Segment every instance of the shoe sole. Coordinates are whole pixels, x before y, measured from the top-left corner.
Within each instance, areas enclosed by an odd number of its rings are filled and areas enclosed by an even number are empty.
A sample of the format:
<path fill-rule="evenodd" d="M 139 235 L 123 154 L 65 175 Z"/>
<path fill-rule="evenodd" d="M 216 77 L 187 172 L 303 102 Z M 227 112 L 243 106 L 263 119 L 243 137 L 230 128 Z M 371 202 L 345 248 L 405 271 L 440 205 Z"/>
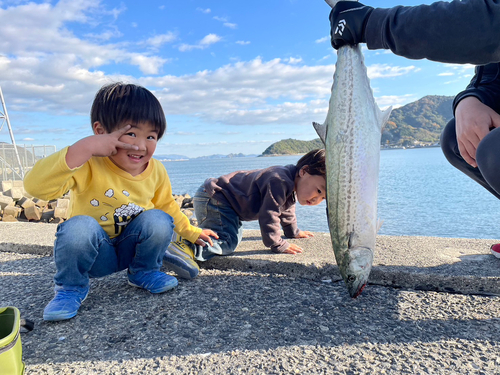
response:
<path fill-rule="evenodd" d="M 500 259 L 500 253 L 497 252 L 491 249 L 491 252 L 495 257 Z"/>
<path fill-rule="evenodd" d="M 199 267 L 194 260 L 188 258 L 185 253 L 180 251 L 170 246 L 169 247 L 163 258 L 163 260 L 169 267 L 172 270 L 181 278 L 188 279 L 193 279 L 197 277 L 199 273 Z M 171 251 L 175 255 L 170 254 L 169 251 Z"/>
<path fill-rule="evenodd" d="M 153 294 L 157 294 L 165 292 L 174 288 L 178 285 L 178 281 L 174 278 L 172 281 L 160 288 L 154 289 L 148 289 L 136 284 L 135 284 L 129 280 L 128 281 L 129 285 L 137 288 L 146 290 Z"/>
<path fill-rule="evenodd" d="M 64 314 L 43 314 L 43 320 L 46 321 L 58 321 L 67 320 L 72 318 L 77 315 L 78 309 L 77 311 Z"/>
<path fill-rule="evenodd" d="M 81 306 L 81 304 L 86 300 L 88 293 L 81 302 L 80 305 L 76 311 L 69 312 L 56 314 L 49 314 L 43 313 L 43 320 L 48 321 L 58 321 L 67 320 L 72 318 L 77 315 L 78 311 Z"/>

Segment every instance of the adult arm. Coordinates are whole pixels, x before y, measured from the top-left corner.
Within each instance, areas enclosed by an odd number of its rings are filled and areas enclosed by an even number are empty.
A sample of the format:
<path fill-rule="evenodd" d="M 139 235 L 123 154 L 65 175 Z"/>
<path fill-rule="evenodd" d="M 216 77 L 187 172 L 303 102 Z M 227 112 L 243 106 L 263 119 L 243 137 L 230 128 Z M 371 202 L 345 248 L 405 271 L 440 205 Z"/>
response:
<path fill-rule="evenodd" d="M 449 63 L 469 63 L 480 65 L 500 61 L 500 3 L 496 0 L 455 0 L 450 2 L 436 2 L 429 5 L 409 6 L 398 6 L 391 8 L 374 8 L 354 1 L 340 1 L 332 10 L 330 15 L 332 46 L 337 49 L 346 44 L 351 45 L 366 42 L 368 49 L 389 49 L 395 54 L 412 59 L 426 59 Z"/>
<path fill-rule="evenodd" d="M 400 6 L 388 9 L 375 8 L 366 22 L 365 36 L 368 49 L 389 49 L 396 54 L 411 59 L 420 59 L 425 58 L 435 61 L 453 63 L 485 64 L 500 61 L 500 2 L 493 0 L 455 0 L 450 2 L 436 2 L 430 5 L 424 5 L 408 7 Z"/>

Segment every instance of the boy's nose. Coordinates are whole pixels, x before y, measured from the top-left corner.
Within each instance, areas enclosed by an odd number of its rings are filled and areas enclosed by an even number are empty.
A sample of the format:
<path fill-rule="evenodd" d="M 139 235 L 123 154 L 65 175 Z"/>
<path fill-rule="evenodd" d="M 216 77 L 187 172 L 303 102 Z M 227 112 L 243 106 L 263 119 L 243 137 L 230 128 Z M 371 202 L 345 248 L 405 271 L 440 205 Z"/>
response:
<path fill-rule="evenodd" d="M 143 151 L 146 150 L 146 143 L 145 141 L 140 139 L 136 139 L 134 143 L 139 149 L 139 151 Z"/>

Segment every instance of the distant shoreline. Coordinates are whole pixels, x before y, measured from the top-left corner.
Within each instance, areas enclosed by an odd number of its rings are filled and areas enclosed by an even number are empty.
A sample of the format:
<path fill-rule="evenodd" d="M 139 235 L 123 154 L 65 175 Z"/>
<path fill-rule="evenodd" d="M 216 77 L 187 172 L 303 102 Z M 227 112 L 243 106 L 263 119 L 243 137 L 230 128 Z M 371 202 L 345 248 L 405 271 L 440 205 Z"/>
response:
<path fill-rule="evenodd" d="M 227 159 L 229 158 L 233 159 L 242 158 L 265 157 L 272 157 L 293 156 L 297 156 L 304 155 L 307 153 L 297 153 L 293 154 L 267 154 L 253 155 L 231 156 L 220 156 L 214 157 L 208 156 L 204 156 L 193 158 L 185 157 L 177 159 L 173 158 L 166 158 L 159 155 L 160 158 L 155 158 L 161 162 L 177 162 L 193 160 L 199 160 L 201 159 L 205 160 L 210 159 Z M 402 146 L 391 146 L 386 147 L 381 145 L 381 151 L 386 150 L 416 149 L 423 148 L 431 148 L 440 147 L 440 145 L 433 144 L 435 145 L 420 145 L 408 147 Z"/>

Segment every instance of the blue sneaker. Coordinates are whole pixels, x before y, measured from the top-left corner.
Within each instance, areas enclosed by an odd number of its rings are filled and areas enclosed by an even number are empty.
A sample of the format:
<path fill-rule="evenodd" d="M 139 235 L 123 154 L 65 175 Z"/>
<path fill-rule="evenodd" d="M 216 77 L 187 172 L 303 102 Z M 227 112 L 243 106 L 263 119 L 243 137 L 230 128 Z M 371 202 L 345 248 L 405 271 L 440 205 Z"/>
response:
<path fill-rule="evenodd" d="M 43 319 L 47 321 L 55 321 L 66 320 L 76 316 L 81 304 L 86 298 L 90 287 L 85 287 L 81 288 L 77 287 L 58 287 L 55 288 L 55 297 L 48 303 L 43 312 Z"/>
<path fill-rule="evenodd" d="M 199 273 L 200 268 L 194 260 L 194 255 L 193 246 L 196 246 L 178 235 L 174 234 L 172 241 L 169 245 L 165 253 L 163 260 L 167 267 L 174 271 L 179 277 L 186 279 L 194 279 Z"/>
<path fill-rule="evenodd" d="M 129 285 L 140 288 L 145 289 L 151 293 L 155 294 L 164 292 L 174 288 L 179 284 L 176 278 L 159 271 L 150 271 L 146 272 L 140 271 L 134 274 L 128 273 L 128 281 Z"/>

